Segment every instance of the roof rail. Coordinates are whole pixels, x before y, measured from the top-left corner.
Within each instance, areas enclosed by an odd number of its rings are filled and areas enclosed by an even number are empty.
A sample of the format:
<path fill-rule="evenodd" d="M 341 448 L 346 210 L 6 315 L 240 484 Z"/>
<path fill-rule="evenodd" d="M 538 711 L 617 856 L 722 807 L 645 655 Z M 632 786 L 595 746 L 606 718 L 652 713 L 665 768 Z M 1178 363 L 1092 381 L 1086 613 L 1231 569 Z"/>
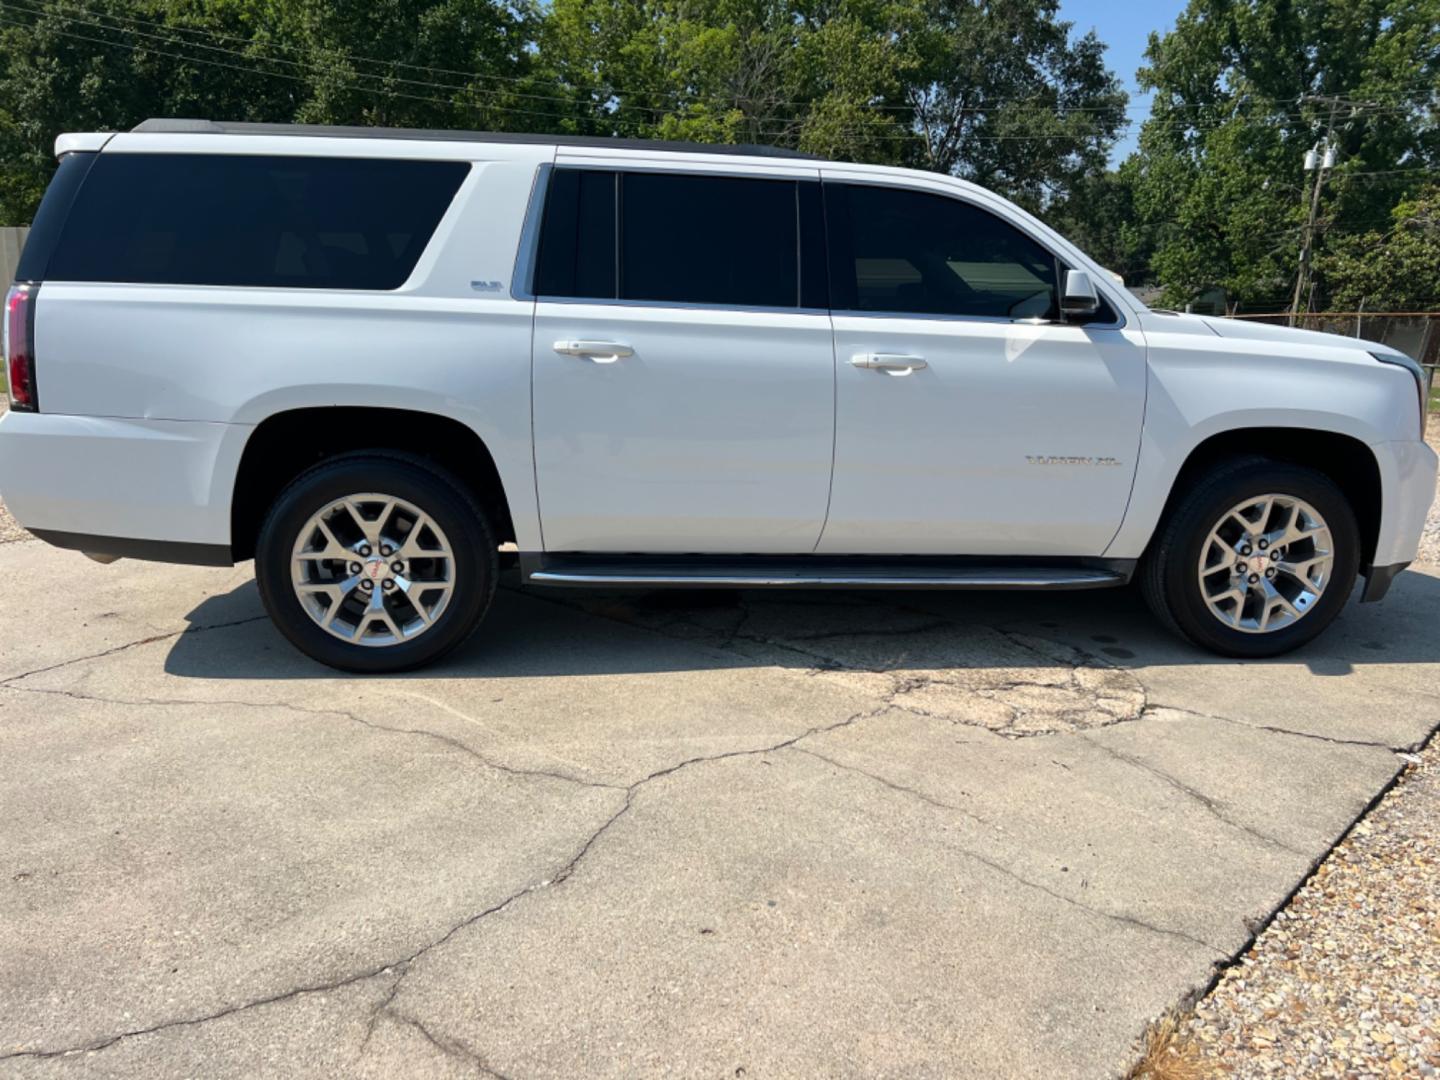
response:
<path fill-rule="evenodd" d="M 806 159 L 817 160 L 815 155 L 785 148 L 750 144 L 731 145 L 595 136 L 451 130 L 238 122 L 186 119 L 157 118 L 145 120 L 131 130 L 138 133 L 179 133 L 233 135 L 268 135 L 347 138 L 365 138 L 569 146 Z"/>

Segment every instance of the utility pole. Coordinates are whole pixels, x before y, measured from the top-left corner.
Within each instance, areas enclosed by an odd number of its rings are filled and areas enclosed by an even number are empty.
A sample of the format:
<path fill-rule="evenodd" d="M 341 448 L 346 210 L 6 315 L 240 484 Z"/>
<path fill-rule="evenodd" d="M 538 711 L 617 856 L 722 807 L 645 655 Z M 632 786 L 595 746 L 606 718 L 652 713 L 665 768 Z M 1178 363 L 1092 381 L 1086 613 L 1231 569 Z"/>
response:
<path fill-rule="evenodd" d="M 1312 102 L 1329 104 L 1330 109 L 1324 138 L 1306 153 L 1304 164 L 1306 171 L 1313 171 L 1315 176 L 1309 204 L 1307 220 L 1303 230 L 1294 293 L 1288 325 L 1295 326 L 1299 320 L 1302 298 L 1306 297 L 1306 285 L 1309 277 L 1315 227 L 1324 180 L 1327 170 L 1335 165 L 1336 155 L 1332 139 L 1336 116 L 1342 102 L 1337 96 L 1327 98 L 1314 95 L 1302 95 L 1299 103 Z"/>
<path fill-rule="evenodd" d="M 1308 293 L 1313 290 L 1312 279 L 1312 259 L 1318 214 L 1323 187 L 1327 174 L 1337 163 L 1338 148 L 1334 135 L 1336 121 L 1342 109 L 1349 109 L 1352 120 L 1365 110 L 1381 107 L 1375 102 L 1357 101 L 1334 95 L 1317 95 L 1305 94 L 1298 99 L 1297 106 L 1309 103 L 1328 106 L 1329 110 L 1324 137 L 1305 154 L 1305 171 L 1314 173 L 1314 183 L 1310 193 L 1307 219 L 1303 230 L 1295 288 L 1289 320 L 1290 325 L 1295 326 L 1301 314 L 1301 304 L 1304 299 L 1308 310 Z"/>

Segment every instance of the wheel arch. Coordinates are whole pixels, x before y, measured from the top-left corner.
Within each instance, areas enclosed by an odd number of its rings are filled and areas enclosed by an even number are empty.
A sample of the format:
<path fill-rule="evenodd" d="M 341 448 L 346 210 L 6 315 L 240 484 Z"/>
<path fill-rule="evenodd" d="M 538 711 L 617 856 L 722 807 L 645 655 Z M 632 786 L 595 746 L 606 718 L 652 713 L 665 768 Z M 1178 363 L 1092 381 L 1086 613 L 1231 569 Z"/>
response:
<path fill-rule="evenodd" d="M 1375 556 L 1383 513 L 1383 491 L 1380 465 L 1370 446 L 1357 437 L 1328 429 L 1253 426 L 1232 428 L 1213 433 L 1192 448 L 1173 478 L 1154 531 L 1168 519 L 1181 495 L 1200 477 L 1225 460 L 1243 456 L 1258 456 L 1281 462 L 1317 469 L 1337 484 L 1355 511 L 1362 539 L 1361 567 L 1370 567 Z"/>
<path fill-rule="evenodd" d="M 237 468 L 231 501 L 231 551 L 235 561 L 252 558 L 263 517 L 283 488 L 305 469 L 340 454 L 366 450 L 391 450 L 417 456 L 444 468 L 465 485 L 488 514 L 500 542 L 513 541 L 516 535 L 509 502 L 495 458 L 479 434 L 461 421 L 445 415 L 418 410 L 370 406 L 326 405 L 288 409 L 272 414 L 257 424 L 248 436 Z"/>

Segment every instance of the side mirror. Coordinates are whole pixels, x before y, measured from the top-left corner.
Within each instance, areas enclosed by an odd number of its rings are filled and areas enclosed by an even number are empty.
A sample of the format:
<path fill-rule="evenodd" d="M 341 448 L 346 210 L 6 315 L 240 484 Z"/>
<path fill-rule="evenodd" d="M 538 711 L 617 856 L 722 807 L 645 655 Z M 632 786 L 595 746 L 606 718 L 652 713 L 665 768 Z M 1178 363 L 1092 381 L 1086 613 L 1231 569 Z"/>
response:
<path fill-rule="evenodd" d="M 1100 308 L 1100 298 L 1088 273 L 1081 270 L 1068 270 L 1065 275 L 1061 304 L 1062 314 L 1069 316 L 1086 316 L 1095 314 Z"/>

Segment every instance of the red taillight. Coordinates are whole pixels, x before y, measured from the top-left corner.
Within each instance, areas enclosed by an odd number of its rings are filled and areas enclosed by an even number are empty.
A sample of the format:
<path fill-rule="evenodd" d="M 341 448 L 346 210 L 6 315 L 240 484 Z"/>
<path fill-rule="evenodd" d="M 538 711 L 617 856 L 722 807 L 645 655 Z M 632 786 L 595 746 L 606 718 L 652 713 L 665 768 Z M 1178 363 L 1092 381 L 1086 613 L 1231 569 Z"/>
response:
<path fill-rule="evenodd" d="M 31 284 L 17 284 L 11 287 L 6 297 L 3 339 L 10 405 L 13 410 L 35 412 L 38 408 L 35 368 L 34 339 L 35 304 L 38 286 Z"/>

